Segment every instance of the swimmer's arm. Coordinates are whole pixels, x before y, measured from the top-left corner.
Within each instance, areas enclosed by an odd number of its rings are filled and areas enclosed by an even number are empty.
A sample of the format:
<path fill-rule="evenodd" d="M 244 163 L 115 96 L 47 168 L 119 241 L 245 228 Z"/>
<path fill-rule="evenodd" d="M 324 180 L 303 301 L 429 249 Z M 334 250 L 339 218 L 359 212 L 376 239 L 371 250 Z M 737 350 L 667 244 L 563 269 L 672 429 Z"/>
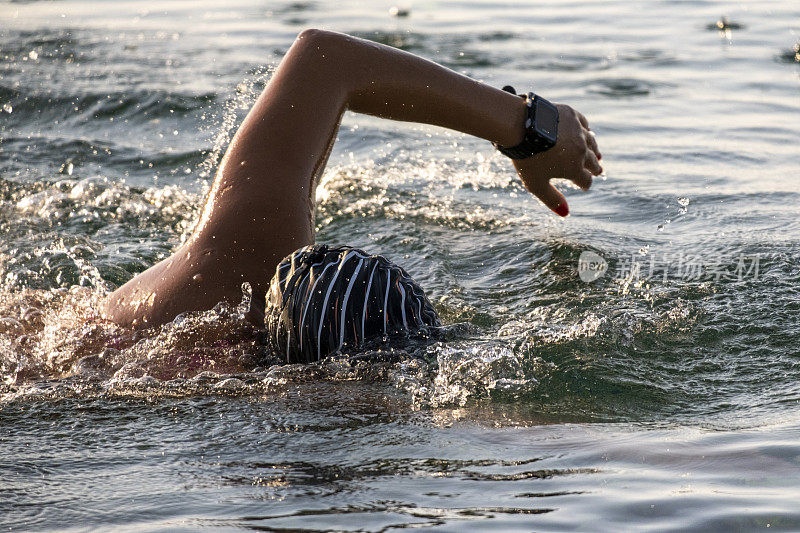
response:
<path fill-rule="evenodd" d="M 391 119 L 420 122 L 446 127 L 508 146 L 518 145 L 523 136 L 524 105 L 521 99 L 424 59 L 387 46 L 332 32 L 308 29 L 299 35 L 237 132 L 223 157 L 204 209 L 191 237 L 168 258 L 133 278 L 109 297 L 103 316 L 124 326 L 145 327 L 163 324 L 182 312 L 209 309 L 221 300 L 240 301 L 242 282 L 250 282 L 259 305 L 251 314 L 259 324 L 269 280 L 280 259 L 293 250 L 314 242 L 314 187 L 330 153 L 342 114 L 348 109 Z M 550 183 L 550 178 L 566 178 L 587 189 L 593 176 L 600 173 L 599 153 L 584 118 L 568 106 L 559 106 L 560 119 L 558 144 L 546 152 L 514 163 L 525 186 L 553 210 L 563 215 L 566 204 L 562 196 Z"/>
<path fill-rule="evenodd" d="M 437 64 L 401 50 L 338 33 L 319 30 L 305 30 L 298 38 L 298 42 L 307 40 L 304 53 L 313 56 L 316 62 L 332 68 L 343 92 L 344 106 L 350 110 L 396 120 L 419 122 L 445 127 L 486 139 L 504 146 L 513 146 L 521 142 L 524 132 L 525 105 L 521 98 L 482 83 Z M 513 163 L 526 188 L 550 208 L 563 216 L 567 210 L 565 198 L 549 181 L 553 178 L 569 179 L 585 190 L 591 186 L 592 176 L 603 172 L 598 160 L 601 156 L 585 117 L 567 105 L 558 105 L 560 118 L 558 142 L 551 150 Z"/>

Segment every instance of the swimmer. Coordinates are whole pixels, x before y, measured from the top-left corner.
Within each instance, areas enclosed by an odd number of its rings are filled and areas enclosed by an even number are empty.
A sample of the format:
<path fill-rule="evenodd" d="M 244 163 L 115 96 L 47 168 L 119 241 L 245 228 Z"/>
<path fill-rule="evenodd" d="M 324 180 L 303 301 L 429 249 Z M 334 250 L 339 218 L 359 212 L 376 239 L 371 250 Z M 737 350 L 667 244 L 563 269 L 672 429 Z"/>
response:
<path fill-rule="evenodd" d="M 552 104 L 537 95 L 517 96 L 511 88 L 497 89 L 405 51 L 339 33 L 308 28 L 300 33 L 234 136 L 222 160 L 200 218 L 190 237 L 169 257 L 141 273 L 111 294 L 102 310 L 105 318 L 125 327 L 146 328 L 165 324 L 183 312 L 209 310 L 221 301 L 239 303 L 244 281 L 253 287 L 249 319 L 259 327 L 268 327 L 272 345 L 291 361 L 315 361 L 344 346 L 360 345 L 365 339 L 397 329 L 411 331 L 438 324 L 438 317 L 420 287 L 399 267 L 382 258 L 351 248 L 314 246 L 315 189 L 331 151 L 343 113 L 348 110 L 389 119 L 432 124 L 487 139 L 510 158 L 525 187 L 558 215 L 567 216 L 569 210 L 564 196 L 549 182 L 554 178 L 568 179 L 586 191 L 602 171 L 597 143 L 585 117 L 566 104 Z"/>

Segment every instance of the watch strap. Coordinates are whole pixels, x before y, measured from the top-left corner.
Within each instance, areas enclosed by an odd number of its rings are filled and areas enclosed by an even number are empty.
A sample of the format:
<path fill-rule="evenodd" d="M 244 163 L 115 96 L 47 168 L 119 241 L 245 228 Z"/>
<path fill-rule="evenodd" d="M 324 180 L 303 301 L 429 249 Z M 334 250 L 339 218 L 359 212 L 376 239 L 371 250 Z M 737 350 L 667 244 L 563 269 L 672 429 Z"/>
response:
<path fill-rule="evenodd" d="M 497 143 L 493 143 L 494 147 L 503 154 L 512 159 L 524 159 L 547 150 L 554 145 L 549 139 L 545 139 L 535 131 L 537 102 L 541 97 L 531 92 L 530 93 L 518 95 L 525 100 L 527 114 L 524 126 L 525 128 L 525 134 L 522 141 L 517 145 L 510 147 L 506 147 L 502 146 Z M 503 90 L 512 94 L 517 95 L 515 90 L 511 85 L 503 86 Z"/>

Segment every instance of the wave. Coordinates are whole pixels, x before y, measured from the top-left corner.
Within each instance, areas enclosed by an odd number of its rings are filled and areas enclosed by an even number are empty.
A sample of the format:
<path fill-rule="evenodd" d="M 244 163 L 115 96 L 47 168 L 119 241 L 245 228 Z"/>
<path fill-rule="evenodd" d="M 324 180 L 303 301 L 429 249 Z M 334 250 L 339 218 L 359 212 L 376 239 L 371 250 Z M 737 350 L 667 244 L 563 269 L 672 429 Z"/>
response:
<path fill-rule="evenodd" d="M 105 93 L 52 94 L 13 88 L 0 85 L 0 101 L 10 105 L 14 111 L 5 120 L 24 122 L 32 119 L 49 121 L 58 120 L 68 125 L 109 118 L 131 121 L 135 124 L 162 118 L 181 117 L 197 111 L 212 107 L 218 95 L 212 93 L 196 94 L 164 91 L 159 89 L 120 91 Z"/>

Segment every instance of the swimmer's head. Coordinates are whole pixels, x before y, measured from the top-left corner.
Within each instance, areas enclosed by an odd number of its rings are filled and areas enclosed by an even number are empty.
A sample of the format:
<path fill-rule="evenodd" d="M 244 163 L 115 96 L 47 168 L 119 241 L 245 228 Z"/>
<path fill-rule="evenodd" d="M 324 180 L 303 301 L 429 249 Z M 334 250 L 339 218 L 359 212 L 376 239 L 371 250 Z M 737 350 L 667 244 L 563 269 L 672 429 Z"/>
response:
<path fill-rule="evenodd" d="M 317 361 L 343 348 L 351 349 L 363 346 L 365 341 L 377 338 L 421 332 L 440 325 L 438 315 L 420 287 L 403 269 L 379 255 L 369 255 L 361 250 L 345 246 L 330 248 L 325 245 L 310 245 L 296 251 L 282 260 L 273 277 L 267 294 L 265 323 L 271 348 L 289 363 L 304 363 Z"/>

